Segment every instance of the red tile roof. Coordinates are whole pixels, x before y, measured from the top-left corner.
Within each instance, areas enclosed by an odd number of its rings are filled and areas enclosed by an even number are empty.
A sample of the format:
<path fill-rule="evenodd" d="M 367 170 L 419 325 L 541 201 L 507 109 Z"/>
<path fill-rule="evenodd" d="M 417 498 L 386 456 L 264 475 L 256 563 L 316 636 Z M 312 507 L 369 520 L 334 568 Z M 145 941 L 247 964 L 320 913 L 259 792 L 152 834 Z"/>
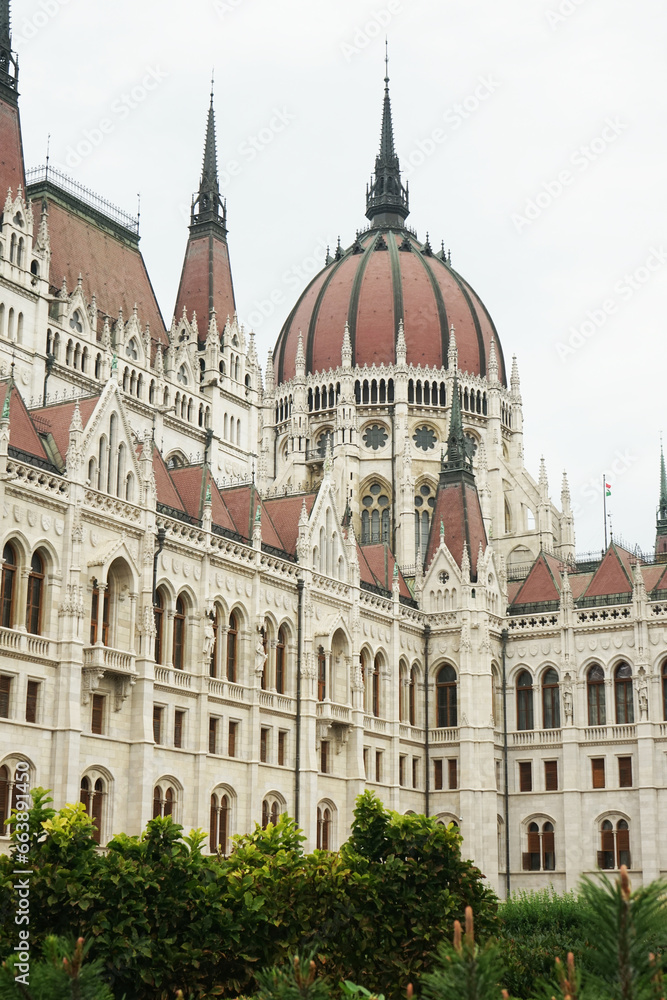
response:
<path fill-rule="evenodd" d="M 232 319 L 236 310 L 228 247 L 227 243 L 218 236 L 208 233 L 208 226 L 206 232 L 191 234 L 188 240 L 175 308 L 175 317 L 179 319 L 185 307 L 189 319 L 196 312 L 200 339 L 205 339 L 207 333 L 211 300 L 216 312 L 217 322 L 221 333 L 228 316 Z"/>
<path fill-rule="evenodd" d="M 32 421 L 18 388 L 14 385 L 11 391 L 9 407 L 10 433 L 9 445 L 31 455 L 50 462 L 51 460 Z M 9 384 L 9 379 L 0 383 L 0 413 L 3 409 Z"/>
<path fill-rule="evenodd" d="M 633 589 L 632 568 L 630 561 L 633 558 L 631 554 L 622 549 L 612 542 L 594 574 L 588 587 L 582 596 L 586 598 L 631 593 Z"/>
<path fill-rule="evenodd" d="M 153 471 L 156 483 L 157 501 L 161 503 L 183 512 L 188 513 L 181 497 L 173 482 L 168 469 L 158 449 L 159 448 L 153 447 Z"/>
<path fill-rule="evenodd" d="M 116 319 L 122 307 L 124 319 L 129 320 L 136 302 L 140 324 L 150 323 L 151 336 L 166 345 L 168 340 L 162 316 L 141 254 L 138 249 L 57 202 L 48 195 L 48 221 L 51 247 L 50 284 L 59 288 L 65 276 L 70 292 L 76 285 L 80 273 L 82 275 L 84 295 L 89 302 L 95 294 L 101 323 L 104 313 Z M 41 201 L 35 201 L 32 210 L 39 214 Z"/>
<path fill-rule="evenodd" d="M 30 414 L 37 430 L 41 433 L 51 433 L 59 453 L 64 462 L 69 442 L 69 429 L 76 404 L 74 400 L 32 410 Z M 79 409 L 84 430 L 100 399 L 99 394 L 79 400 Z"/>
<path fill-rule="evenodd" d="M 19 113 L 17 108 L 10 105 L 0 98 L 0 212 L 4 205 L 8 189 L 11 188 L 13 197 L 16 197 L 19 185 L 25 190 L 25 177 Z"/>
<path fill-rule="evenodd" d="M 484 551 L 487 545 L 487 541 L 477 488 L 465 480 L 438 486 L 424 566 L 427 571 L 440 544 L 440 531 L 441 521 L 444 526 L 444 539 L 446 545 L 459 567 L 462 563 L 464 544 L 467 543 L 472 575 L 477 576 L 477 560 L 480 542 Z"/>
<path fill-rule="evenodd" d="M 392 589 L 395 558 L 388 545 L 382 543 L 366 545 L 357 544 L 357 551 L 359 563 L 361 581 L 388 591 Z M 410 599 L 412 595 L 399 568 L 399 594 Z"/>
<path fill-rule="evenodd" d="M 534 563 L 527 577 L 521 585 L 512 602 L 513 606 L 520 605 L 538 603 L 549 601 L 560 601 L 561 582 L 560 577 L 564 564 L 552 556 L 541 552 Z"/>

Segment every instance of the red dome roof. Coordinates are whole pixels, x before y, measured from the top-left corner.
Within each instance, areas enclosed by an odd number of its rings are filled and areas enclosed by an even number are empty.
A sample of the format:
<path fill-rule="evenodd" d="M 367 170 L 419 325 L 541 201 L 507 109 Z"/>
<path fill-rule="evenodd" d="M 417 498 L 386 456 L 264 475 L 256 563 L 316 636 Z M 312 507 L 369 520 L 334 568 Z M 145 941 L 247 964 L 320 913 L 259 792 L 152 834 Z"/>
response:
<path fill-rule="evenodd" d="M 454 325 L 460 370 L 486 376 L 491 339 L 495 339 L 500 381 L 507 384 L 503 353 L 491 317 L 475 292 L 439 254 L 433 254 L 428 244 L 422 244 L 406 230 L 398 226 L 394 229 L 372 228 L 359 236 L 353 246 L 332 261 L 312 280 L 299 299 L 283 327 L 273 353 L 277 385 L 294 377 L 299 330 L 302 334 L 307 374 L 325 371 L 340 366 L 345 323 L 349 324 L 353 366 L 396 364 L 395 348 L 399 322 L 403 318 L 408 365 L 447 367 L 450 324 Z"/>

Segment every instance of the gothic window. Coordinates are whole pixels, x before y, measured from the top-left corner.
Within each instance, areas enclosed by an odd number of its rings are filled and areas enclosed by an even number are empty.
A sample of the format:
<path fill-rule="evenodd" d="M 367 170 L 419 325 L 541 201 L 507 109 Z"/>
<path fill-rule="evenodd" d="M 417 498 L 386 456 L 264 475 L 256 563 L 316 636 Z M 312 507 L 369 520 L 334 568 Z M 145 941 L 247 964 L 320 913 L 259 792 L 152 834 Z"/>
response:
<path fill-rule="evenodd" d="M 326 655 L 322 646 L 318 648 L 317 663 L 318 695 L 318 701 L 323 701 L 326 697 Z"/>
<path fill-rule="evenodd" d="M 377 450 L 381 448 L 386 444 L 388 437 L 387 432 L 383 426 L 377 424 L 373 424 L 365 429 L 363 436 L 364 443 L 366 447 L 373 450 Z"/>
<path fill-rule="evenodd" d="M 436 724 L 438 728 L 452 728 L 457 726 L 457 679 L 455 669 L 450 665 L 444 665 L 438 672 L 436 679 Z"/>
<path fill-rule="evenodd" d="M 534 728 L 533 705 L 533 689 L 532 678 L 529 672 L 525 670 L 519 674 L 517 681 L 517 730 L 531 730 Z"/>
<path fill-rule="evenodd" d="M 105 783 L 101 777 L 96 779 L 94 783 L 87 775 L 81 778 L 80 791 L 80 801 L 84 806 L 86 812 L 92 820 L 94 825 L 93 838 L 100 845 L 102 837 L 103 807 L 105 792 Z"/>
<path fill-rule="evenodd" d="M 334 442 L 333 437 L 333 432 L 330 430 L 326 430 L 319 435 L 317 442 L 317 453 L 321 458 L 325 458 L 327 452 L 327 448 L 330 447 L 333 453 L 333 446 Z"/>
<path fill-rule="evenodd" d="M 173 664 L 176 669 L 184 669 L 185 655 L 185 625 L 186 621 L 185 606 L 183 598 L 179 596 L 176 602 L 173 625 Z"/>
<path fill-rule="evenodd" d="M 530 871 L 555 871 L 555 842 L 554 825 L 550 822 L 545 822 L 541 829 L 537 822 L 532 822 L 528 825 L 527 834 L 527 849 L 522 858 L 522 869 Z"/>
<path fill-rule="evenodd" d="M 165 601 L 162 590 L 158 589 L 155 596 L 154 613 L 155 627 L 156 631 L 154 649 L 154 658 L 156 664 L 162 664 L 164 649 L 163 637 Z"/>
<path fill-rule="evenodd" d="M 126 347 L 125 352 L 127 357 L 131 359 L 136 361 L 138 358 L 138 346 L 135 338 L 131 338 Z"/>
<path fill-rule="evenodd" d="M 666 721 L 667 719 L 667 660 L 665 660 L 662 666 L 662 682 L 663 704 L 663 716 Z"/>
<path fill-rule="evenodd" d="M 381 664 L 379 656 L 375 656 L 371 678 L 371 702 L 372 712 L 375 717 L 379 717 L 380 713 L 380 670 Z"/>
<path fill-rule="evenodd" d="M 268 826 L 269 822 L 276 826 L 281 812 L 281 805 L 275 796 L 267 796 L 262 803 L 262 828 L 264 829 Z"/>
<path fill-rule="evenodd" d="M 331 810 L 327 805 L 317 807 L 317 849 L 327 851 L 331 849 L 331 837 L 332 819 Z"/>
<path fill-rule="evenodd" d="M 415 495 L 414 501 L 415 511 L 415 557 L 417 561 L 425 556 L 428 544 L 431 520 L 435 503 L 435 497 L 433 489 L 429 484 L 422 484 Z"/>
<path fill-rule="evenodd" d="M 282 695 L 285 691 L 286 669 L 286 637 L 284 627 L 281 627 L 278 632 L 278 637 L 276 647 L 276 692 Z"/>
<path fill-rule="evenodd" d="M 181 384 L 186 385 L 188 384 L 188 380 L 187 371 L 185 365 L 181 365 L 178 371 L 177 375 L 177 379 Z"/>
<path fill-rule="evenodd" d="M 413 440 L 418 448 L 420 448 L 425 451 L 431 450 L 434 448 L 437 441 L 437 437 L 435 433 L 430 427 L 424 425 L 416 429 L 413 435 Z"/>
<path fill-rule="evenodd" d="M 209 847 L 212 854 L 219 852 L 223 855 L 227 854 L 229 831 L 229 817 L 230 807 L 228 795 L 221 793 L 218 797 L 215 793 L 211 795 Z"/>
<path fill-rule="evenodd" d="M 605 687 L 604 678 L 604 671 L 600 665 L 595 664 L 588 669 L 587 680 L 588 724 L 592 726 L 606 725 Z"/>
<path fill-rule="evenodd" d="M 93 584 L 91 608 L 91 617 L 90 644 L 95 645 L 100 639 L 103 645 L 108 645 L 109 637 L 110 584 L 101 592 L 97 580 L 93 580 Z"/>
<path fill-rule="evenodd" d="M 176 794 L 172 786 L 168 786 L 164 788 L 159 784 L 154 787 L 153 810 L 153 819 L 160 817 L 173 816 L 176 802 Z"/>
<path fill-rule="evenodd" d="M 543 729 L 549 729 L 560 728 L 560 706 L 558 674 L 554 668 L 550 668 L 543 674 L 542 685 L 543 719 Z"/>
<path fill-rule="evenodd" d="M 0 598 L 1 604 L 1 625 L 6 628 L 11 628 L 13 624 L 13 613 L 15 586 L 17 567 L 17 557 L 13 546 L 8 542 L 3 549 L 3 560 L 1 594 Z"/>
<path fill-rule="evenodd" d="M 362 508 L 361 521 L 362 525 L 361 540 L 362 544 L 388 542 L 390 537 L 390 521 L 389 498 L 379 483 L 372 483 L 362 499 Z"/>
<path fill-rule="evenodd" d="M 36 551 L 31 558 L 31 569 L 28 580 L 26 626 L 29 633 L 37 635 L 41 634 L 41 627 L 44 579 L 44 566 L 42 558 Z"/>
<path fill-rule="evenodd" d="M 232 612 L 229 619 L 229 625 L 227 635 L 227 679 L 232 682 L 236 682 L 237 678 L 238 664 L 238 619 L 236 613 Z"/>
<path fill-rule="evenodd" d="M 609 819 L 605 819 L 602 823 L 600 829 L 600 849 L 597 855 L 597 864 L 599 868 L 606 869 L 620 868 L 623 864 L 631 868 L 631 860 L 629 834 L 629 826 L 626 820 L 618 819 L 615 829 L 613 822 Z"/>
<path fill-rule="evenodd" d="M 80 334 L 83 332 L 82 318 L 79 310 L 75 310 L 70 318 L 69 323 L 71 329 Z"/>
<path fill-rule="evenodd" d="M 9 766 L 3 765 L 0 769 L 0 836 L 8 836 L 8 830 L 5 824 L 6 819 L 11 815 L 11 810 L 16 809 L 17 793 L 16 782 L 12 774 Z"/>
<path fill-rule="evenodd" d="M 416 673 L 416 669 L 414 666 L 410 672 L 408 691 L 408 719 L 411 726 L 416 726 L 416 688 L 417 684 Z"/>
<path fill-rule="evenodd" d="M 615 671 L 614 678 L 614 686 L 616 717 L 616 724 L 626 724 L 634 722 L 633 688 L 632 681 L 632 671 L 629 663 L 620 663 Z"/>

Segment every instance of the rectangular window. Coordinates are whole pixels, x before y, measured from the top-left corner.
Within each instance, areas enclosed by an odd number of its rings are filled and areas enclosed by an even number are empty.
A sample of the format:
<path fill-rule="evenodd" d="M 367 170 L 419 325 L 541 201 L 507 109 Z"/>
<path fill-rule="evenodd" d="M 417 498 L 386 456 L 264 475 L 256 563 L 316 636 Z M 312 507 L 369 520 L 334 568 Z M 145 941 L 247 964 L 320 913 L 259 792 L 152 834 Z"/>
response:
<path fill-rule="evenodd" d="M 366 781 L 369 777 L 369 748 L 364 748 L 363 753 L 364 770 Z"/>
<path fill-rule="evenodd" d="M 329 742 L 323 739 L 320 744 L 320 771 L 323 773 L 329 773 Z"/>
<path fill-rule="evenodd" d="M 434 790 L 440 790 L 443 788 L 443 762 L 440 758 L 434 761 Z"/>
<path fill-rule="evenodd" d="M 412 763 L 412 788 L 418 788 L 419 770 L 419 758 L 413 756 Z"/>
<path fill-rule="evenodd" d="M 234 721 L 230 721 L 228 731 L 228 756 L 235 757 L 237 753 L 238 722 Z"/>
<path fill-rule="evenodd" d="M 36 723 L 37 719 L 37 708 L 38 696 L 40 684 L 36 681 L 28 681 L 27 687 L 26 704 L 26 722 Z"/>
<path fill-rule="evenodd" d="M 501 791 L 502 775 L 503 775 L 502 768 L 502 761 L 496 759 L 495 764 L 495 769 L 496 787 L 497 791 Z"/>
<path fill-rule="evenodd" d="M 382 779 L 382 751 L 375 751 L 375 782 L 380 783 Z"/>
<path fill-rule="evenodd" d="M 183 745 L 183 735 L 185 716 L 185 712 L 182 710 L 176 710 L 174 720 L 174 746 L 180 749 Z"/>
<path fill-rule="evenodd" d="M 596 758 L 591 760 L 592 770 L 592 786 L 594 789 L 605 788 L 606 784 L 605 779 L 605 758 Z"/>
<path fill-rule="evenodd" d="M 218 741 L 218 718 L 209 717 L 209 743 L 208 750 L 209 754 L 216 754 L 218 751 L 217 745 Z"/>
<path fill-rule="evenodd" d="M 558 761 L 544 761 L 545 775 L 545 790 L 550 791 L 558 790 Z"/>
<path fill-rule="evenodd" d="M 92 712 L 91 731 L 95 734 L 103 734 L 104 716 L 104 707 L 105 699 L 103 695 L 94 694 L 92 698 Z"/>
<path fill-rule="evenodd" d="M 532 762 L 519 762 L 519 790 L 522 792 L 528 792 L 532 791 Z"/>
<path fill-rule="evenodd" d="M 450 790 L 454 790 L 458 788 L 458 759 L 448 759 L 448 786 Z"/>
<path fill-rule="evenodd" d="M 278 764 L 284 767 L 286 760 L 287 731 L 280 731 L 278 734 Z"/>
<path fill-rule="evenodd" d="M 618 757 L 619 775 L 619 787 L 632 787 L 632 757 Z"/>
<path fill-rule="evenodd" d="M 10 702 L 11 686 L 12 678 L 5 675 L 0 675 L 0 717 L 5 718 L 9 717 Z"/>
<path fill-rule="evenodd" d="M 404 787 L 405 783 L 405 779 L 406 761 L 407 759 L 405 755 L 401 755 L 399 758 L 399 785 Z"/>
<path fill-rule="evenodd" d="M 260 733 L 260 762 L 267 762 L 268 756 L 268 750 L 269 728 L 261 728 Z"/>
<path fill-rule="evenodd" d="M 153 714 L 153 728 L 154 740 L 156 744 L 160 744 L 162 741 L 162 728 L 163 708 L 154 705 Z"/>

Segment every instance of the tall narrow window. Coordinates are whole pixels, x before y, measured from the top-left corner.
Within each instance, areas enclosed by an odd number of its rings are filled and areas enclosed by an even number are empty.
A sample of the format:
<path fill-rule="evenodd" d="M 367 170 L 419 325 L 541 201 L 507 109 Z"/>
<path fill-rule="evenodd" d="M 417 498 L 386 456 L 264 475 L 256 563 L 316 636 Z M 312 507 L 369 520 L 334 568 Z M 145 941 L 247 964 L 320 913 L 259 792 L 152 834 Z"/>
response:
<path fill-rule="evenodd" d="M 528 792 L 532 791 L 532 762 L 519 762 L 519 790 L 522 792 Z"/>
<path fill-rule="evenodd" d="M 540 838 L 539 827 L 537 823 L 531 822 L 528 827 L 527 836 L 527 851 L 523 857 L 523 870 L 540 871 Z"/>
<path fill-rule="evenodd" d="M 591 760 L 592 770 L 592 787 L 595 789 L 605 788 L 606 784 L 605 777 L 605 758 L 594 758 Z"/>
<path fill-rule="evenodd" d="M 440 790 L 443 788 L 443 763 L 442 759 L 436 759 L 434 762 L 434 790 Z"/>
<path fill-rule="evenodd" d="M 286 639 L 284 627 L 281 627 L 278 632 L 278 637 L 276 647 L 276 692 L 282 694 L 285 692 L 285 670 L 286 648 Z"/>
<path fill-rule="evenodd" d="M 186 618 L 183 598 L 179 596 L 176 602 L 173 627 L 173 664 L 176 669 L 184 669 L 185 655 L 185 624 Z"/>
<path fill-rule="evenodd" d="M 663 706 L 663 717 L 667 722 L 667 659 L 662 666 L 662 684 Z"/>
<path fill-rule="evenodd" d="M 448 760 L 448 786 L 450 790 L 454 790 L 458 788 L 458 760 L 455 758 Z"/>
<path fill-rule="evenodd" d="M 543 674 L 542 685 L 543 715 L 543 725 L 544 729 L 549 729 L 560 728 L 560 710 L 559 687 L 558 675 L 555 669 L 550 668 Z"/>
<path fill-rule="evenodd" d="M 623 864 L 630 869 L 631 866 L 629 832 L 628 822 L 622 819 L 618 821 L 616 828 L 617 845 L 617 865 L 619 869 Z"/>
<path fill-rule="evenodd" d="M 208 750 L 209 754 L 217 754 L 218 729 L 218 718 L 209 717 L 209 733 Z"/>
<path fill-rule="evenodd" d="M 185 716 L 185 712 L 181 710 L 176 710 L 174 718 L 174 746 L 180 749 L 183 745 L 183 736 Z"/>
<path fill-rule="evenodd" d="M 153 711 L 153 737 L 156 744 L 162 744 L 162 727 L 163 709 L 162 707 L 154 706 Z"/>
<path fill-rule="evenodd" d="M 604 671 L 600 665 L 595 664 L 588 669 L 587 680 L 588 720 L 589 726 L 598 726 L 606 724 L 605 688 L 604 679 Z"/>
<path fill-rule="evenodd" d="M 457 726 L 457 694 L 456 673 L 452 665 L 445 665 L 439 670 L 436 680 L 436 723 L 438 728 L 449 728 Z"/>
<path fill-rule="evenodd" d="M 5 675 L 0 675 L 0 718 L 8 718 L 10 713 L 10 700 L 12 677 Z"/>
<path fill-rule="evenodd" d="M 98 778 L 95 783 L 93 793 L 92 802 L 92 806 L 90 814 L 94 824 L 93 839 L 100 845 L 102 836 L 102 821 L 103 807 L 104 783 L 102 779 Z"/>
<path fill-rule="evenodd" d="M 93 584 L 91 607 L 91 619 L 90 644 L 93 645 L 100 641 L 106 646 L 109 642 L 109 616 L 110 594 L 110 584 L 102 591 L 94 579 Z"/>
<path fill-rule="evenodd" d="M 628 756 L 618 757 L 619 777 L 619 787 L 632 787 L 632 757 Z"/>
<path fill-rule="evenodd" d="M 217 677 L 217 669 L 219 645 L 219 625 L 220 613 L 217 605 L 213 608 L 212 617 L 209 618 L 213 632 L 213 643 L 209 663 L 209 676 L 213 677 Z"/>
<path fill-rule="evenodd" d="M 228 756 L 235 757 L 237 752 L 238 721 L 230 721 L 228 731 Z"/>
<path fill-rule="evenodd" d="M 317 850 L 330 850 L 331 838 L 331 827 L 332 823 L 331 814 L 331 810 L 327 807 L 318 807 L 317 812 Z"/>
<path fill-rule="evenodd" d="M 326 676 L 326 655 L 321 645 L 318 650 L 317 664 L 318 676 L 318 701 L 324 701 L 327 693 Z"/>
<path fill-rule="evenodd" d="M 211 853 L 217 853 L 219 850 L 221 854 L 226 855 L 227 851 L 229 816 L 229 797 L 223 793 L 218 800 L 218 795 L 214 794 L 211 797 L 210 822 L 210 833 L 209 846 Z"/>
<path fill-rule="evenodd" d="M 286 755 L 287 733 L 286 731 L 279 731 L 278 736 L 278 763 L 280 766 L 284 766 L 286 762 Z"/>
<path fill-rule="evenodd" d="M 105 697 L 95 693 L 92 698 L 92 708 L 91 731 L 95 734 L 103 734 L 104 730 L 104 717 Z"/>
<path fill-rule="evenodd" d="M 27 685 L 26 704 L 26 722 L 33 723 L 37 722 L 37 708 L 38 704 L 39 682 L 29 680 Z"/>
<path fill-rule="evenodd" d="M 375 755 L 375 780 L 378 784 L 382 781 L 382 760 L 383 756 L 382 751 L 376 750 Z"/>
<path fill-rule="evenodd" d="M 378 656 L 376 656 L 374 662 L 372 677 L 372 712 L 375 717 L 379 717 L 380 713 L 380 661 Z"/>
<path fill-rule="evenodd" d="M 268 635 L 266 626 L 261 627 L 261 638 L 264 657 L 261 676 L 261 689 L 265 690 L 267 687 L 268 650 Z"/>
<path fill-rule="evenodd" d="M 555 760 L 544 762 L 545 774 L 545 791 L 554 791 L 558 790 L 558 762 Z"/>
<path fill-rule="evenodd" d="M 154 789 L 153 810 L 153 819 L 160 817 L 162 814 L 163 799 L 162 798 L 162 790 L 160 786 L 156 786 Z"/>
<path fill-rule="evenodd" d="M 162 591 L 158 589 L 155 596 L 154 615 L 155 627 L 156 631 L 154 648 L 155 654 L 155 664 L 163 664 L 163 637 L 164 615 L 164 599 Z"/>
<path fill-rule="evenodd" d="M 236 682 L 237 678 L 238 640 L 238 619 L 236 613 L 232 612 L 229 619 L 229 625 L 227 635 L 227 679 L 232 682 Z"/>
<path fill-rule="evenodd" d="M 517 730 L 531 730 L 534 728 L 533 705 L 533 689 L 532 678 L 529 672 L 524 670 L 519 675 L 517 679 Z"/>
<path fill-rule="evenodd" d="M 26 624 L 29 633 L 37 635 L 41 634 L 42 605 L 44 578 L 44 566 L 43 561 L 39 553 L 35 552 L 32 557 L 30 574 L 28 580 Z"/>
<path fill-rule="evenodd" d="M 0 598 L 1 604 L 1 622 L 3 627 L 7 628 L 11 628 L 13 624 L 13 612 L 15 585 L 17 566 L 16 554 L 14 548 L 11 544 L 7 543 L 3 550 L 3 560 L 1 594 Z"/>
<path fill-rule="evenodd" d="M 416 669 L 414 666 L 410 672 L 410 676 L 408 690 L 408 713 L 409 723 L 412 727 L 416 725 Z"/>
<path fill-rule="evenodd" d="M 552 823 L 546 821 L 542 828 L 542 866 L 543 870 L 550 871 L 555 870 L 555 847 L 554 828 Z"/>
<path fill-rule="evenodd" d="M 616 719 L 616 724 L 628 724 L 634 722 L 633 688 L 632 681 L 632 671 L 629 663 L 622 663 L 615 669 L 614 680 Z"/>
<path fill-rule="evenodd" d="M 323 773 L 329 773 L 330 756 L 329 751 L 329 742 L 326 740 L 321 740 L 320 747 L 320 771 Z"/>
<path fill-rule="evenodd" d="M 269 729 L 264 727 L 260 729 L 260 762 L 268 762 L 268 749 Z"/>

